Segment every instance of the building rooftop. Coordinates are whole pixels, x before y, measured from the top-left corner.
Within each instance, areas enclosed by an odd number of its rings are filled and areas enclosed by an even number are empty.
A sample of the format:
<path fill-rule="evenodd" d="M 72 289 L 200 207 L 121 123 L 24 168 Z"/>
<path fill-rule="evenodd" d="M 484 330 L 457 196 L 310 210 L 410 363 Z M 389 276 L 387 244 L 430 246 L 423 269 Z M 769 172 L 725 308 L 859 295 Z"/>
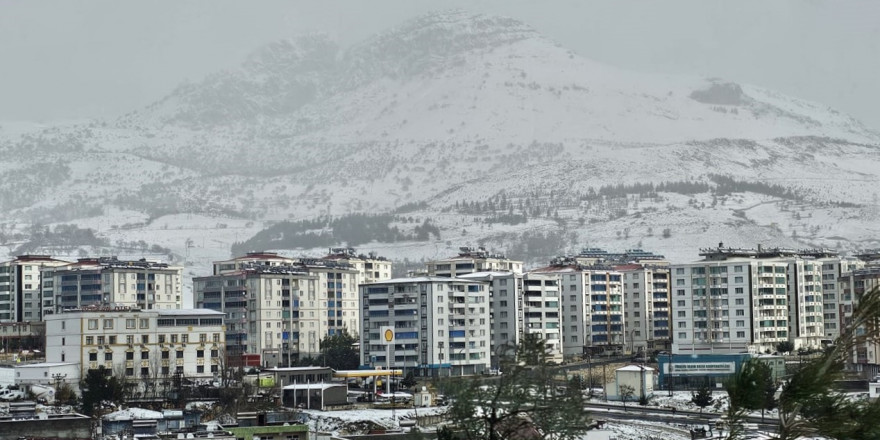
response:
<path fill-rule="evenodd" d="M 225 313 L 209 309 L 152 309 L 151 311 L 158 312 L 159 316 L 206 316 L 219 315 L 223 316 Z"/>
<path fill-rule="evenodd" d="M 388 284 L 415 283 L 421 283 L 436 282 L 440 283 L 459 282 L 481 282 L 469 279 L 464 279 L 461 277 L 450 277 L 428 276 L 418 276 L 420 277 L 397 278 L 369 283 L 361 284 L 365 286 L 371 286 Z M 504 274 L 508 274 L 506 271 Z"/>

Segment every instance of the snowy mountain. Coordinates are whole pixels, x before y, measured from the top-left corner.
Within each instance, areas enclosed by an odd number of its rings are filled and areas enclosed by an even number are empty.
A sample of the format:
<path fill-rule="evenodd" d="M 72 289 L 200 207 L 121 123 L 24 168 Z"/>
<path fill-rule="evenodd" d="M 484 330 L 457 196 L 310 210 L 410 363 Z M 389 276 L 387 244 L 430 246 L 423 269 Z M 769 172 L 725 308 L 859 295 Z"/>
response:
<path fill-rule="evenodd" d="M 184 84 L 154 103 L 113 120 L 72 125 L 0 129 L 0 207 L 5 214 L 0 230 L 9 253 L 28 240 L 31 224 L 75 223 L 95 229 L 111 243 L 141 241 L 166 247 L 193 264 L 192 273 L 204 273 L 206 261 L 228 257 L 232 242 L 242 242 L 276 222 L 360 213 L 397 213 L 392 226 L 409 231 L 428 220 L 442 231 L 438 240 L 360 244 L 390 257 L 425 258 L 446 257 L 459 245 L 481 243 L 537 259 L 589 245 L 620 249 L 639 245 L 679 260 L 696 259 L 696 248 L 723 241 L 732 245 L 831 246 L 845 250 L 877 246 L 877 194 L 880 137 L 850 117 L 823 106 L 730 80 L 648 75 L 604 65 L 559 46 L 517 20 L 452 11 L 422 16 L 346 49 L 319 34 L 272 43 L 254 52 L 236 69 L 215 73 L 198 82 Z M 558 249 L 521 247 L 523 237 L 555 244 Z"/>

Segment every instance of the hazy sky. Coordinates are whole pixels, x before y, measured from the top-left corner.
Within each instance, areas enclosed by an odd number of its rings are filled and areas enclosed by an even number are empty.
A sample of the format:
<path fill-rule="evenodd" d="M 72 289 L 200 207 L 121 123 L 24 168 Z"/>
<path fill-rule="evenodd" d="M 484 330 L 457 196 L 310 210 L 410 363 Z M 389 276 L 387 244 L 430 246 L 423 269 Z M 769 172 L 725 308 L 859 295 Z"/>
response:
<path fill-rule="evenodd" d="M 46 120 L 112 117 L 157 100 L 184 79 L 197 80 L 208 73 L 238 64 L 245 55 L 266 42 L 320 29 L 338 38 L 343 45 L 353 43 L 413 16 L 433 10 L 458 7 L 479 12 L 511 16 L 529 24 L 561 44 L 595 60 L 643 71 L 722 77 L 739 82 L 755 84 L 837 108 L 853 115 L 875 129 L 880 127 L 880 0 L 822 1 L 805 0 L 601 1 L 434 0 L 278 1 L 74 1 L 0 0 L 0 120 Z"/>

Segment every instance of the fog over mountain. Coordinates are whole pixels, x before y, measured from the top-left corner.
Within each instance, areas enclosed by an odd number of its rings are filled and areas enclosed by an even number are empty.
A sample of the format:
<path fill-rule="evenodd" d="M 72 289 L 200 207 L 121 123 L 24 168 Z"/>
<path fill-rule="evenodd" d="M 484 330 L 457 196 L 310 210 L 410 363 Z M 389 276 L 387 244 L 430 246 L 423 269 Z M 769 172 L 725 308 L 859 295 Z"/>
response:
<path fill-rule="evenodd" d="M 507 16 L 456 9 L 421 14 L 350 43 L 322 31 L 268 42 L 225 66 L 157 94 L 144 105 L 118 116 L 70 124 L 3 124 L 0 133 L 0 236 L 6 253 L 38 252 L 72 256 L 94 254 L 154 256 L 187 265 L 187 276 L 207 274 L 210 262 L 237 252 L 272 249 L 314 256 L 326 247 L 345 244 L 409 262 L 452 255 L 458 246 L 480 244 L 536 265 L 558 254 L 598 245 L 615 251 L 640 246 L 679 261 L 695 260 L 698 248 L 722 242 L 736 246 L 832 247 L 844 251 L 877 247 L 879 134 L 845 112 L 761 86 L 719 76 L 656 74 L 613 66 L 586 56 L 524 21 Z"/>

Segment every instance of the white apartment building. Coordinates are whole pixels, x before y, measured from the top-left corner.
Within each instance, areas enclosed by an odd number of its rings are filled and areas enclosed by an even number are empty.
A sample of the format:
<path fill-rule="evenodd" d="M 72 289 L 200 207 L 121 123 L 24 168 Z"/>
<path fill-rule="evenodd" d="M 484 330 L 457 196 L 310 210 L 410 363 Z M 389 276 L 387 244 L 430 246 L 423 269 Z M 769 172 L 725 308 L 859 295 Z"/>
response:
<path fill-rule="evenodd" d="M 503 255 L 490 253 L 486 249 L 481 247 L 476 249 L 468 247 L 461 247 L 458 256 L 447 259 L 429 262 L 426 265 L 426 273 L 428 276 L 451 277 L 455 277 L 469 273 L 480 272 L 504 272 L 523 273 L 523 263 L 520 261 L 516 261 L 508 259 Z"/>
<path fill-rule="evenodd" d="M 622 273 L 625 305 L 625 320 L 628 331 L 628 353 L 649 353 L 655 351 L 671 351 L 671 320 L 670 275 L 668 266 L 661 266 L 633 264 L 615 266 L 615 269 Z"/>
<path fill-rule="evenodd" d="M 223 313 L 204 309 L 163 309 L 143 310 L 126 307 L 99 306 L 66 311 L 46 316 L 46 363 L 76 363 L 80 365 L 81 377 L 86 377 L 88 370 L 103 366 L 122 379 L 140 381 L 144 386 L 177 374 L 192 379 L 211 379 L 217 376 L 223 363 L 222 358 L 225 348 Z"/>
<path fill-rule="evenodd" d="M 856 271 L 865 267 L 866 262 L 855 257 L 824 257 L 817 260 L 821 264 L 823 303 L 823 318 L 825 334 L 825 341 L 831 341 L 840 336 L 844 326 L 845 309 L 851 312 L 853 303 L 851 295 L 844 295 L 840 288 L 840 281 L 844 274 Z"/>
<path fill-rule="evenodd" d="M 851 325 L 854 308 L 858 305 L 858 301 L 861 296 L 873 289 L 880 287 L 880 265 L 872 264 L 865 267 L 841 274 L 839 281 L 839 290 L 843 297 L 840 307 L 840 314 L 844 327 Z M 851 358 L 849 369 L 859 372 L 864 379 L 872 379 L 880 374 L 880 345 L 876 341 L 876 337 L 857 344 Z M 865 331 L 857 328 L 857 332 Z"/>
<path fill-rule="evenodd" d="M 623 292 L 622 273 L 609 266 L 585 266 L 580 264 L 573 258 L 557 258 L 552 261 L 550 266 L 534 270 L 529 273 L 555 275 L 558 279 L 562 319 L 560 324 L 562 328 L 561 334 L 564 358 L 571 358 L 582 356 L 588 353 L 611 352 L 623 352 L 628 346 L 624 317 L 625 307 Z"/>
<path fill-rule="evenodd" d="M 214 310 L 225 314 L 227 348 L 232 362 L 238 364 L 269 366 L 286 365 L 300 358 L 300 354 L 318 353 L 318 343 L 327 330 L 325 323 L 326 310 L 320 316 L 319 281 L 318 275 L 310 275 L 305 267 L 298 265 L 238 265 L 236 270 L 225 271 L 220 275 L 193 278 L 194 288 L 193 293 L 196 307 Z M 301 337 L 301 332 L 312 336 Z"/>
<path fill-rule="evenodd" d="M 334 260 L 344 264 L 348 264 L 358 272 L 357 285 L 382 281 L 391 279 L 392 267 L 391 261 L 374 253 L 364 254 L 358 254 L 354 248 L 331 248 L 329 254 L 322 259 L 327 260 Z"/>
<path fill-rule="evenodd" d="M 45 312 L 50 313 L 54 311 L 54 298 L 51 294 L 44 296 L 41 288 L 42 282 L 41 269 L 70 264 L 70 262 L 54 259 L 47 255 L 20 255 L 13 260 L 0 263 L 0 323 L 40 321 Z"/>
<path fill-rule="evenodd" d="M 700 251 L 705 259 L 696 263 L 673 266 L 674 352 L 701 352 L 734 353 L 745 351 L 760 352 L 775 351 L 778 342 L 791 341 L 798 348 L 818 348 L 829 341 L 825 317 L 836 308 L 835 302 L 839 296 L 834 289 L 825 295 L 825 287 L 836 283 L 834 279 L 842 268 L 853 264 L 831 252 L 814 250 L 798 251 L 779 249 L 733 249 L 720 247 Z M 834 327 L 838 327 L 839 319 L 836 312 L 832 312 L 835 318 Z"/>
<path fill-rule="evenodd" d="M 561 306 L 559 294 L 558 276 L 534 273 L 519 274 L 511 272 L 478 272 L 459 276 L 459 278 L 484 282 L 488 284 L 490 301 L 491 344 L 490 349 L 492 368 L 499 368 L 500 358 L 521 343 L 524 334 L 538 334 L 540 339 L 544 341 L 549 361 L 559 363 L 563 361 L 561 333 Z"/>
<path fill-rule="evenodd" d="M 360 335 L 360 311 L 358 286 L 367 280 L 390 279 L 391 262 L 375 255 L 355 255 L 354 249 L 331 249 L 331 255 L 322 259 L 284 257 L 272 252 L 257 252 L 229 260 L 214 262 L 214 276 L 194 278 L 194 297 L 198 306 L 227 312 L 228 336 L 231 350 L 246 358 L 249 364 L 254 364 L 253 356 L 257 356 L 256 364 L 266 366 L 288 365 L 300 357 L 320 355 L 320 342 L 325 336 L 345 331 L 355 336 Z"/>
<path fill-rule="evenodd" d="M 674 326 L 673 353 L 740 353 L 752 347 L 757 351 L 774 350 L 776 343 L 789 340 L 787 263 L 733 257 L 729 259 L 716 261 L 708 260 L 690 264 L 672 265 Z"/>
<path fill-rule="evenodd" d="M 487 283 L 448 277 L 417 277 L 396 279 L 360 286 L 363 331 L 360 337 L 360 354 L 363 365 L 371 367 L 388 367 L 402 369 L 416 368 L 420 376 L 472 375 L 489 369 L 491 340 L 489 291 Z M 383 327 L 393 327 L 395 334 L 389 358 L 380 332 Z"/>
<path fill-rule="evenodd" d="M 182 267 L 144 259 L 136 260 L 120 260 L 115 257 L 82 258 L 75 262 L 63 266 L 47 267 L 42 268 L 42 288 L 44 297 L 54 296 L 55 313 L 64 309 L 92 306 L 127 306 L 146 310 L 153 309 L 178 309 L 182 307 Z"/>

